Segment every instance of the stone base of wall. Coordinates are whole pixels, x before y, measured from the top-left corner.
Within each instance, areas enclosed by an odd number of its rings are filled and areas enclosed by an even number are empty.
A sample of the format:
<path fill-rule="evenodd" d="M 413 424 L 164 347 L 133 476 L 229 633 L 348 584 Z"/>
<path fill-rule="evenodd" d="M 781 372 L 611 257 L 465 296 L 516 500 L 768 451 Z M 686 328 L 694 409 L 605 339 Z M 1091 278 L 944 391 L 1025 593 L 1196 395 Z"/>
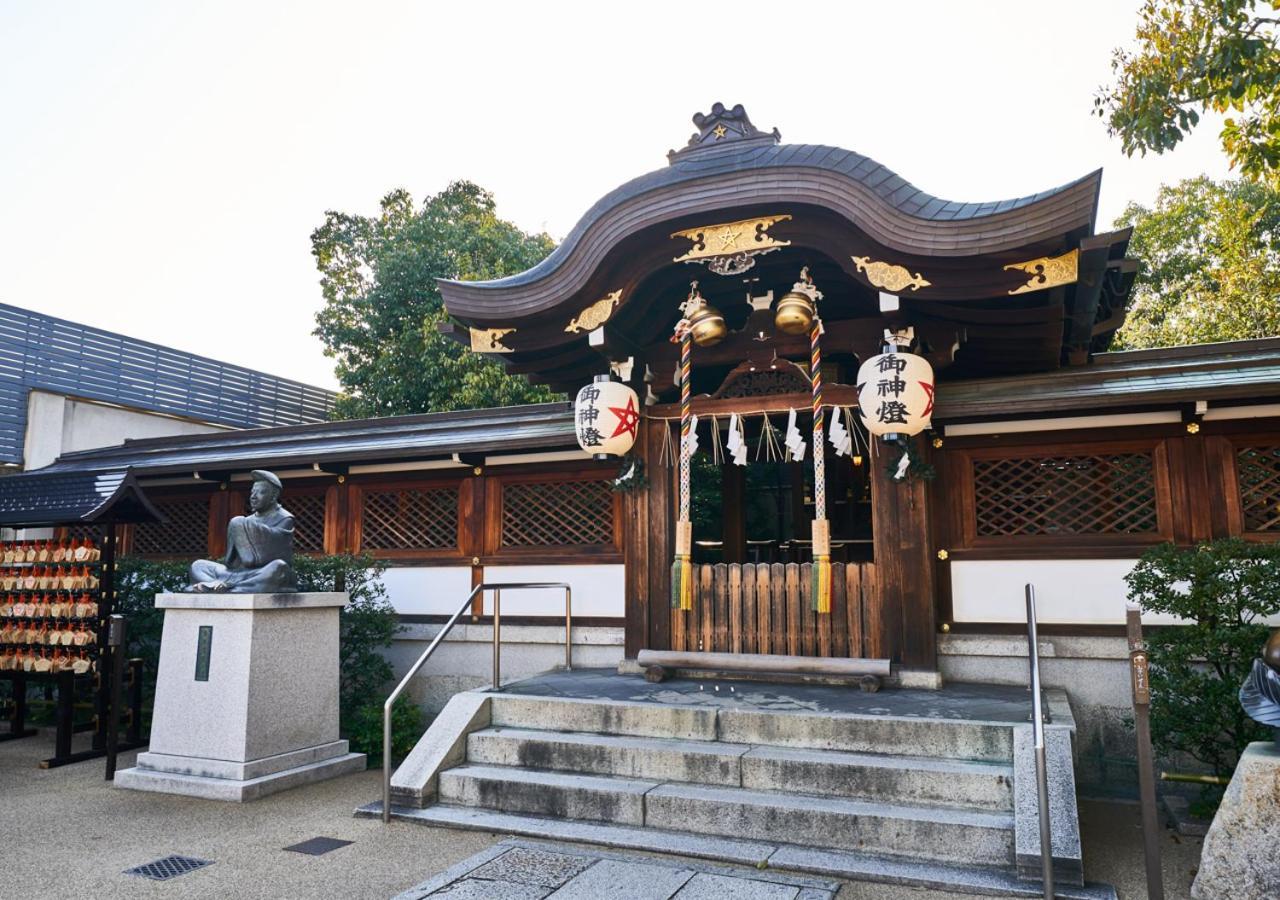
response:
<path fill-rule="evenodd" d="M 1127 641 L 1122 637 L 1083 637 L 1041 636 L 1039 649 L 1042 682 L 1046 688 L 1061 688 L 1068 693 L 1077 726 L 1076 745 L 1077 785 L 1086 794 L 1137 796 L 1136 745 L 1131 723 L 1132 707 Z M 946 682 L 977 682 L 1028 685 L 1029 679 L 1027 638 L 1004 635 L 947 635 L 938 635 L 939 666 Z"/>
<path fill-rule="evenodd" d="M 492 682 L 493 632 L 491 625 L 458 624 L 449 634 L 410 686 L 407 693 L 430 715 L 438 713 L 455 693 L 488 686 Z M 564 666 L 564 629 L 561 625 L 503 625 L 501 631 L 502 647 L 501 676 L 504 683 Z M 574 666 L 585 668 L 614 668 L 623 659 L 625 628 L 608 626 L 574 626 L 572 652 Z M 397 637 L 387 655 L 399 680 L 443 627 L 433 625 L 408 625 Z"/>

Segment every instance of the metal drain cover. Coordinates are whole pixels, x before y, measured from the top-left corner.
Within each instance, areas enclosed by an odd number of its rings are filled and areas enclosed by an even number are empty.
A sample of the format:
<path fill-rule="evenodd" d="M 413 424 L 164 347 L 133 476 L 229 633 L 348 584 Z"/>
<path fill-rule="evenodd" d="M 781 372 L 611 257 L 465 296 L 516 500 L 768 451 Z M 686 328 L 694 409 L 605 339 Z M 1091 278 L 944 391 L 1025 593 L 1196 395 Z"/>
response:
<path fill-rule="evenodd" d="M 123 874 L 139 876 L 158 881 L 164 881 L 172 879 L 202 867 L 212 864 L 212 861 L 176 855 L 172 855 L 147 864 L 142 865 L 126 870 Z"/>
<path fill-rule="evenodd" d="M 316 856 L 324 854 L 341 847 L 351 845 L 352 841 L 343 840 L 326 837 L 317 837 L 283 848 L 284 850 Z"/>

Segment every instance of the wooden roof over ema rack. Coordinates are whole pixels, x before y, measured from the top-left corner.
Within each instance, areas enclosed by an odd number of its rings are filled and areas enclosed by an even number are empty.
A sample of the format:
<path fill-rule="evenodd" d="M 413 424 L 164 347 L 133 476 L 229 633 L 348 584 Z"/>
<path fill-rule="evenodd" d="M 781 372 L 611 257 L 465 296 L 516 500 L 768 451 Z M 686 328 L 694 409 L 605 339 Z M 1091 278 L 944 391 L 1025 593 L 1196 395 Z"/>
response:
<path fill-rule="evenodd" d="M 442 329 L 478 352 L 494 354 L 512 371 L 568 392 L 603 371 L 603 358 L 634 361 L 656 397 L 670 400 L 676 348 L 668 341 L 693 278 L 707 301 L 723 312 L 731 334 L 720 345 L 698 351 L 694 391 L 714 391 L 730 371 L 766 343 L 780 358 L 805 359 L 808 339 L 772 332 L 772 318 L 759 315 L 765 295 L 786 292 L 806 265 L 824 296 L 822 312 L 830 355 L 864 358 L 877 352 L 884 328 L 910 325 L 941 379 L 1032 373 L 1086 364 L 1120 326 L 1138 264 L 1125 256 L 1130 231 L 1094 234 L 1101 170 L 1035 195 L 1000 201 L 961 204 L 932 196 L 864 155 L 831 146 L 781 143 L 779 132 L 756 129 L 740 105 L 728 110 L 717 102 L 709 114 L 693 116 L 698 129 L 686 147 L 669 153 L 667 167 L 633 179 L 601 198 L 548 258 L 521 274 L 488 282 L 441 281 L 440 287 L 451 322 Z"/>

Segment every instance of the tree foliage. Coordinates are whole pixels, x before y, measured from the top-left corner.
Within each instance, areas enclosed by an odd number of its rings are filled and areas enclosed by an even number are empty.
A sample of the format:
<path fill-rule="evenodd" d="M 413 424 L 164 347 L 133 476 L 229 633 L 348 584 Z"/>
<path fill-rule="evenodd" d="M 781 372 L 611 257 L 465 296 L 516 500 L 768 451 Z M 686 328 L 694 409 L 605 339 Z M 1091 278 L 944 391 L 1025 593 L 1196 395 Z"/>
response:
<path fill-rule="evenodd" d="M 1152 742 L 1162 755 L 1184 753 L 1219 775 L 1231 775 L 1243 749 L 1252 741 L 1269 739 L 1271 731 L 1246 717 L 1237 694 L 1270 633 L 1263 620 L 1280 612 L 1280 545 L 1230 538 L 1183 550 L 1169 543 L 1147 551 L 1127 577 L 1130 601 L 1139 603 L 1146 613 L 1174 615 L 1187 621 L 1187 625 L 1151 630 L 1146 634 L 1150 667 Z"/>
<path fill-rule="evenodd" d="M 1134 288 L 1126 322 L 1115 338 L 1118 348 L 1144 348 L 1280 335 L 1280 191 L 1261 184 L 1236 180 L 1216 182 L 1204 176 L 1162 187 L 1152 208 L 1130 203 L 1116 223 L 1117 227 L 1131 225 L 1135 228 L 1129 251 L 1141 261 L 1143 269 Z"/>
<path fill-rule="evenodd" d="M 1248 178 L 1280 187 L 1280 19 L 1280 0 L 1147 0 L 1140 11 L 1134 50 L 1116 49 L 1111 60 L 1116 82 L 1095 96 L 1095 111 L 1107 121 L 1110 134 L 1120 137 L 1126 154 L 1170 151 L 1195 128 L 1203 111 L 1227 114 L 1219 139 L 1232 164 Z"/>
<path fill-rule="evenodd" d="M 493 196 L 471 182 L 458 181 L 416 207 L 408 191 L 396 190 L 384 196 L 377 216 L 363 216 L 331 211 L 310 237 L 325 301 L 314 332 L 323 342 L 326 354 L 336 359 L 336 373 L 344 392 L 335 413 L 342 418 L 391 415 L 517 404 L 555 399 L 546 388 L 532 386 L 521 377 L 506 375 L 499 363 L 475 354 L 436 330 L 446 316 L 435 279 L 483 280 L 508 276 L 532 267 L 550 252 L 554 244 L 546 234 L 530 235 L 496 216 Z"/>

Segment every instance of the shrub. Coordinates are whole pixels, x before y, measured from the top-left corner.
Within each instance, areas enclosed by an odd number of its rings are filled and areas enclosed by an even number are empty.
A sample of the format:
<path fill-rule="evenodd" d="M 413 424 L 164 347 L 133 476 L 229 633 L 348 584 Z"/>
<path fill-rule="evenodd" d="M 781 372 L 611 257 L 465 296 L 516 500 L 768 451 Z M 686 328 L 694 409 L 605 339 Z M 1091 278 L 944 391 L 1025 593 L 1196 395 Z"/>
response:
<path fill-rule="evenodd" d="M 1147 551 L 1127 578 L 1130 600 L 1139 603 L 1147 613 L 1171 614 L 1187 621 L 1186 625 L 1150 630 L 1146 635 L 1150 665 L 1152 742 L 1161 755 L 1185 754 L 1220 775 L 1229 777 L 1247 743 L 1271 738 L 1269 730 L 1247 718 L 1240 705 L 1237 692 L 1270 634 L 1262 620 L 1280 611 L 1280 544 L 1249 543 L 1233 537 L 1182 550 L 1169 543 Z M 1202 813 L 1212 810 L 1221 796 L 1221 789 L 1205 788 L 1195 811 Z"/>
<path fill-rule="evenodd" d="M 395 672 L 381 651 L 389 648 L 400 626 L 381 579 L 387 564 L 367 554 L 294 558 L 301 591 L 347 590 L 352 598 L 340 618 L 340 683 L 339 712 L 341 733 L 351 742 L 353 752 L 368 752 L 371 761 L 381 761 L 381 705 Z M 117 610 L 128 617 L 129 654 L 144 659 L 146 672 L 144 704 L 149 710 L 154 699 L 154 684 L 158 663 L 164 612 L 154 608 L 155 593 L 184 590 L 188 583 L 187 563 L 124 557 L 117 562 Z M 407 753 L 422 733 L 421 711 L 408 701 L 399 706 L 393 719 L 393 747 L 397 754 Z"/>

